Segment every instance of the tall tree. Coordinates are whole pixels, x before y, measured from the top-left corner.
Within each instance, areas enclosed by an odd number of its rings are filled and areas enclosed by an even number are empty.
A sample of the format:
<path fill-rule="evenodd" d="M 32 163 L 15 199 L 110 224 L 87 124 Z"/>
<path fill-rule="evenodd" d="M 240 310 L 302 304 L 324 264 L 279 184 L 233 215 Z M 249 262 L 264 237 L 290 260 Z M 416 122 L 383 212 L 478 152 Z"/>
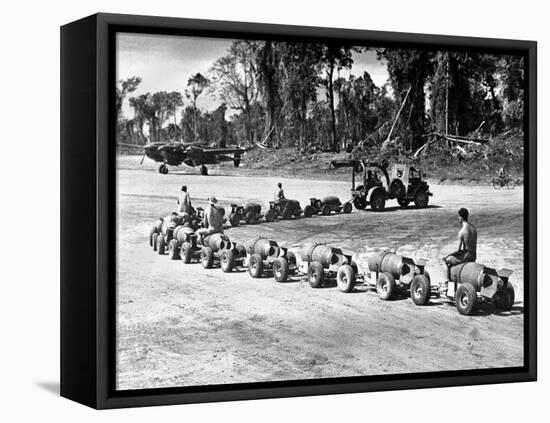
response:
<path fill-rule="evenodd" d="M 194 136 L 196 139 L 197 133 L 197 99 L 204 91 L 208 87 L 210 83 L 209 79 L 205 77 L 200 73 L 198 73 L 188 79 L 187 88 L 185 93 L 187 98 L 191 100 L 193 106 L 194 114 Z"/>
<path fill-rule="evenodd" d="M 253 143 L 254 137 L 252 118 L 252 105 L 258 96 L 258 89 L 256 81 L 257 72 L 254 57 L 255 43 L 251 41 L 235 41 L 230 47 L 227 55 L 220 58 L 213 64 L 210 70 L 212 82 L 217 89 L 216 93 L 223 103 L 232 109 L 241 111 L 245 117 L 245 131 L 247 140 L 249 144 Z"/>
<path fill-rule="evenodd" d="M 119 119 L 123 104 L 124 100 L 128 94 L 134 92 L 138 87 L 141 82 L 141 78 L 134 75 L 133 77 L 123 80 L 118 81 L 116 88 L 116 108 L 117 120 Z"/>
<path fill-rule="evenodd" d="M 346 68 L 350 68 L 353 62 L 352 57 L 352 48 L 334 43 L 329 43 L 324 46 L 322 54 L 322 62 L 324 63 L 326 72 L 326 82 L 327 94 L 331 116 L 332 148 L 333 151 L 339 151 L 339 145 L 336 132 L 336 121 L 334 95 L 334 76 L 335 70 Z"/>
<path fill-rule="evenodd" d="M 423 144 L 423 137 L 425 133 L 426 119 L 425 86 L 432 71 L 431 54 L 424 50 L 398 49 L 378 49 L 378 57 L 385 60 L 395 98 L 398 104 L 402 104 L 410 87 L 409 96 L 400 118 L 398 129 L 394 134 L 401 138 L 401 144 L 404 149 L 415 150 Z"/>

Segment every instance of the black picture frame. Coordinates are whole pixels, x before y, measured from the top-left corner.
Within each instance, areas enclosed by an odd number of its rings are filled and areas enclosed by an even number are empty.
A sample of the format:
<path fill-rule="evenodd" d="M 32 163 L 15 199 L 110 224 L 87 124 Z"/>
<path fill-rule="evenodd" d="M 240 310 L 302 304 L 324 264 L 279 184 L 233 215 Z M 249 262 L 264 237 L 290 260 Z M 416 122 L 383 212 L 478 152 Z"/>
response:
<path fill-rule="evenodd" d="M 536 266 L 537 224 L 536 182 L 537 44 L 532 41 L 525 41 L 293 26 L 110 14 L 96 14 L 61 27 L 61 396 L 98 409 L 313 395 L 532 381 L 537 378 L 537 308 L 537 270 Z M 114 344 L 115 268 L 114 227 L 115 203 L 114 82 L 114 36 L 118 31 L 162 34 L 267 39 L 336 40 L 381 46 L 436 48 L 519 54 L 525 57 L 527 80 L 525 110 L 525 186 L 524 195 L 525 217 L 524 366 L 515 368 L 493 369 L 275 382 L 119 391 L 114 390 Z"/>

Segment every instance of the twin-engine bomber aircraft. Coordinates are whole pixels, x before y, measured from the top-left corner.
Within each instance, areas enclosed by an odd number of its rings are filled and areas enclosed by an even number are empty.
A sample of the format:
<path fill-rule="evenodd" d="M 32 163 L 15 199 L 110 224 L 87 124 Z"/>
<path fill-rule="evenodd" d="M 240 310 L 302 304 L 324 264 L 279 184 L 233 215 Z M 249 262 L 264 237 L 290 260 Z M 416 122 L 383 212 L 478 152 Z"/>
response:
<path fill-rule="evenodd" d="M 156 162 L 162 163 L 159 168 L 159 173 L 164 174 L 168 174 L 168 165 L 173 166 L 178 166 L 182 164 L 192 167 L 201 166 L 201 175 L 208 175 L 208 170 L 205 164 L 216 164 L 226 161 L 233 161 L 236 168 L 240 165 L 241 157 L 247 150 L 239 147 L 233 148 L 218 148 L 202 146 L 198 143 L 164 142 L 156 142 L 140 146 L 129 144 L 118 144 L 126 147 L 139 148 L 144 150 L 144 155 Z"/>

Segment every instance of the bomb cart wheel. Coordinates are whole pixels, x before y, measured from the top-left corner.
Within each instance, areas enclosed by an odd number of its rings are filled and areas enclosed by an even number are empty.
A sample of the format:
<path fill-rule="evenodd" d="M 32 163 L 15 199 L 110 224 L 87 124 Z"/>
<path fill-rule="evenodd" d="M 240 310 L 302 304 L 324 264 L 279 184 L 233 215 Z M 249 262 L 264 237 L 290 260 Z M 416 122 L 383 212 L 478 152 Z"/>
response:
<path fill-rule="evenodd" d="M 206 269 L 208 269 L 212 268 L 213 262 L 213 250 L 209 247 L 203 247 L 201 251 L 201 253 L 200 257 L 202 266 Z"/>
<path fill-rule="evenodd" d="M 220 256 L 220 260 L 221 268 L 224 273 L 228 273 L 232 271 L 235 266 L 235 259 L 233 251 L 229 250 L 225 250 L 221 252 Z"/>
<path fill-rule="evenodd" d="M 425 208 L 428 206 L 429 198 L 427 191 L 423 190 L 420 190 L 415 194 L 414 201 L 416 207 L 419 208 Z"/>
<path fill-rule="evenodd" d="M 497 294 L 499 298 L 495 300 L 495 306 L 500 309 L 504 311 L 509 311 L 513 307 L 515 300 L 515 292 L 513 287 L 509 282 L 506 287 L 501 292 Z"/>
<path fill-rule="evenodd" d="M 158 233 L 154 233 L 152 236 L 153 250 L 154 251 L 156 252 L 157 250 L 157 245 Z"/>
<path fill-rule="evenodd" d="M 229 221 L 231 225 L 232 226 L 234 227 L 239 226 L 240 220 L 240 218 L 239 214 L 235 213 L 231 213 L 229 217 Z"/>
<path fill-rule="evenodd" d="M 468 283 L 463 283 L 458 286 L 455 297 L 456 307 L 460 314 L 465 315 L 471 315 L 476 311 L 477 307 L 477 293 L 475 288 L 472 284 Z"/>
<path fill-rule="evenodd" d="M 171 239 L 169 243 L 169 249 L 170 257 L 172 260 L 176 260 L 180 259 L 180 254 L 179 256 L 180 251 L 178 247 L 178 243 L 177 240 L 173 239 Z"/>
<path fill-rule="evenodd" d="M 273 273 L 274 277 L 277 282 L 283 282 L 287 280 L 289 273 L 289 264 L 287 260 L 283 257 L 275 259 L 272 265 Z"/>
<path fill-rule="evenodd" d="M 237 258 L 245 258 L 247 253 L 246 251 L 246 247 L 242 244 L 237 244 L 235 247 L 235 249 L 237 253 Z"/>
<path fill-rule="evenodd" d="M 324 277 L 324 270 L 322 264 L 319 262 L 313 262 L 309 265 L 307 276 L 309 283 L 312 288 L 319 288 L 322 286 Z"/>
<path fill-rule="evenodd" d="M 180 257 L 183 262 L 183 263 L 187 264 L 191 262 L 192 252 L 192 247 L 190 243 L 188 242 L 184 242 L 181 247 L 180 252 Z"/>
<path fill-rule="evenodd" d="M 343 206 L 343 213 L 348 214 L 352 212 L 352 204 L 349 202 L 345 202 Z"/>
<path fill-rule="evenodd" d="M 415 276 L 412 281 L 410 287 L 410 292 L 411 298 L 414 304 L 418 306 L 422 305 L 426 305 L 429 301 L 430 297 L 430 279 L 425 275 L 421 274 Z"/>
<path fill-rule="evenodd" d="M 338 270 L 337 275 L 337 284 L 339 288 L 342 292 L 348 293 L 353 291 L 355 284 L 356 276 L 353 268 L 349 265 L 346 264 L 341 266 Z"/>
<path fill-rule="evenodd" d="M 158 234 L 157 229 L 158 228 L 154 227 L 150 229 L 149 242 L 150 247 L 153 247 L 154 243 L 153 240 L 153 236 L 156 234 Z"/>
<path fill-rule="evenodd" d="M 259 278 L 262 276 L 263 272 L 263 262 L 261 256 L 258 254 L 254 254 L 250 256 L 249 263 L 249 273 L 252 278 Z"/>
<path fill-rule="evenodd" d="M 164 255 L 166 246 L 165 239 L 164 235 L 160 234 L 157 238 L 157 251 L 159 255 Z"/>
<path fill-rule="evenodd" d="M 326 216 L 330 215 L 331 209 L 329 205 L 324 205 L 321 209 L 321 214 L 324 216 Z"/>
<path fill-rule="evenodd" d="M 392 299 L 395 293 L 396 289 L 395 279 L 391 273 L 385 272 L 380 274 L 377 280 L 376 289 L 378 294 L 381 299 L 386 301 Z"/>

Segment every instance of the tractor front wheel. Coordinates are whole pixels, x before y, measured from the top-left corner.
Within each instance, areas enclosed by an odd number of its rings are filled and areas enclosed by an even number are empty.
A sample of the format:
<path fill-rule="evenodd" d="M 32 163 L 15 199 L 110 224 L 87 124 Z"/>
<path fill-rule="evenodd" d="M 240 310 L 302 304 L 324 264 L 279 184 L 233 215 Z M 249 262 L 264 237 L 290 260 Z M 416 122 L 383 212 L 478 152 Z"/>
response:
<path fill-rule="evenodd" d="M 157 251 L 159 255 L 164 255 L 166 246 L 165 239 L 164 235 L 160 234 L 157 238 Z"/>
<path fill-rule="evenodd" d="M 180 253 L 180 257 L 182 261 L 186 264 L 190 263 L 192 254 L 192 247 L 190 243 L 188 242 L 184 242 L 181 247 Z"/>

